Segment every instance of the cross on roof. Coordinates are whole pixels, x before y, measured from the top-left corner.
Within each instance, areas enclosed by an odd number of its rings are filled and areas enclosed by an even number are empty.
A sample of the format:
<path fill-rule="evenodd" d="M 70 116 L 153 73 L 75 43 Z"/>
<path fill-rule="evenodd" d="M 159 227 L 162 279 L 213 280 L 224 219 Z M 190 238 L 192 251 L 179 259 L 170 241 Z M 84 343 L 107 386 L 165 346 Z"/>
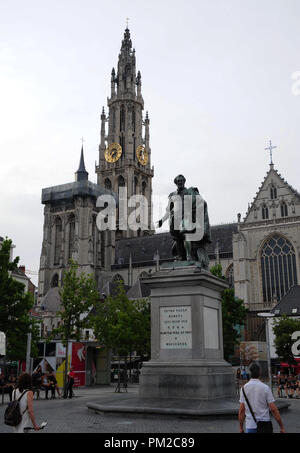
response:
<path fill-rule="evenodd" d="M 129 22 L 129 18 L 127 16 L 126 21 L 126 28 L 128 29 Z"/>
<path fill-rule="evenodd" d="M 272 153 L 273 149 L 277 148 L 277 146 L 272 146 L 272 143 L 270 139 L 269 143 L 269 147 L 266 147 L 265 150 L 269 150 L 270 152 L 270 162 L 271 166 L 273 164 L 272 157 Z"/>
<path fill-rule="evenodd" d="M 84 142 L 85 141 L 83 137 L 81 137 L 82 147 Z"/>

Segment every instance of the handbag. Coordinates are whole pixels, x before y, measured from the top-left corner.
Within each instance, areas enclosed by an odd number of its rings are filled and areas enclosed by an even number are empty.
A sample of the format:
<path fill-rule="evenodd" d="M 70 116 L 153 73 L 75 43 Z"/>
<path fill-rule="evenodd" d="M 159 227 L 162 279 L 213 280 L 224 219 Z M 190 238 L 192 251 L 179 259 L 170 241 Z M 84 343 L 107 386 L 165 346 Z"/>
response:
<path fill-rule="evenodd" d="M 257 433 L 273 433 L 273 426 L 271 421 L 257 421 L 251 406 L 244 390 L 244 387 L 242 387 L 242 391 L 249 408 L 249 409 L 254 420 L 257 425 Z"/>

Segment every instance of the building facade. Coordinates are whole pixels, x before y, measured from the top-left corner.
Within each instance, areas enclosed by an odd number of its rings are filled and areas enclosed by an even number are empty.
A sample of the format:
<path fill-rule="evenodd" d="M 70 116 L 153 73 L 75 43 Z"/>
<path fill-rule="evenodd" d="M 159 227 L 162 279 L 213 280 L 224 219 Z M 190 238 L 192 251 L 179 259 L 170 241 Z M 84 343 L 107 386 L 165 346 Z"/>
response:
<path fill-rule="evenodd" d="M 85 168 L 82 148 L 79 168 L 75 175 L 75 182 L 43 189 L 41 202 L 45 205 L 43 239 L 39 273 L 38 302 L 44 320 L 46 334 L 59 324 L 56 314 L 60 307 L 59 287 L 63 285 L 63 275 L 68 266 L 68 261 L 71 257 L 78 262 L 80 271 L 94 274 L 100 293 L 110 294 L 111 282 L 122 279 L 132 297 L 145 296 L 140 278 L 158 269 L 163 262 L 174 260 L 171 253 L 172 240 L 169 233 L 154 234 L 152 219 L 152 181 L 154 170 L 151 161 L 150 134 L 150 122 L 148 113 L 144 114 L 144 101 L 142 95 L 142 80 L 140 72 L 136 70 L 136 58 L 128 28 L 126 28 L 118 59 L 117 71 L 112 70 L 107 114 L 102 109 L 99 152 L 99 160 L 96 166 L 97 184 L 90 182 Z M 243 221 L 240 214 L 236 223 L 211 226 L 212 240 L 209 249 L 210 266 L 221 263 L 223 272 L 238 297 L 242 299 L 249 310 L 244 339 L 250 341 L 264 340 L 264 327 L 257 313 L 271 310 L 288 291 L 300 282 L 300 194 L 282 178 L 272 163 Z M 116 215 L 116 231 L 99 231 L 96 222 L 98 212 L 97 199 L 102 194 L 110 194 L 117 200 Z M 143 195 L 147 201 L 146 225 L 141 219 L 141 228 L 131 229 L 124 222 L 121 206 L 127 205 L 126 221 L 130 211 L 129 199 L 135 195 Z"/>

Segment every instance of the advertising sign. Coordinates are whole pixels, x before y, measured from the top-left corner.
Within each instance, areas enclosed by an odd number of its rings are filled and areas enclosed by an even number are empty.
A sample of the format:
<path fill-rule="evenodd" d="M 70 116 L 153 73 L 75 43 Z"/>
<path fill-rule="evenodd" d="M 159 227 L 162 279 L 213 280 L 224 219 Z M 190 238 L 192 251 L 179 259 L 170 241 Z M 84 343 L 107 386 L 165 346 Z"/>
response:
<path fill-rule="evenodd" d="M 85 384 L 86 357 L 85 354 L 86 354 L 85 345 L 82 343 L 78 342 L 74 342 L 72 345 L 72 357 L 71 364 L 74 369 L 75 374 L 74 383 L 74 387 L 77 386 L 84 386 Z"/>

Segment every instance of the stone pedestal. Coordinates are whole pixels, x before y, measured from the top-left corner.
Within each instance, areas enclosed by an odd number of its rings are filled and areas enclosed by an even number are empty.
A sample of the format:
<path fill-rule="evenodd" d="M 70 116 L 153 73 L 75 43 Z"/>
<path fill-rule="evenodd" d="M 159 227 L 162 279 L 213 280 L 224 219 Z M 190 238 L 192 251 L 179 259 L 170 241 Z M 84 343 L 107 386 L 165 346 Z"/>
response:
<path fill-rule="evenodd" d="M 143 284 L 149 285 L 151 292 L 151 360 L 143 364 L 140 377 L 139 396 L 145 398 L 189 398 L 204 399 L 231 398 L 236 396 L 233 371 L 231 365 L 224 360 L 223 355 L 221 296 L 222 290 L 228 287 L 227 283 L 208 272 L 201 270 L 195 266 L 187 266 L 175 268 L 164 268 L 150 277 L 143 279 Z"/>

